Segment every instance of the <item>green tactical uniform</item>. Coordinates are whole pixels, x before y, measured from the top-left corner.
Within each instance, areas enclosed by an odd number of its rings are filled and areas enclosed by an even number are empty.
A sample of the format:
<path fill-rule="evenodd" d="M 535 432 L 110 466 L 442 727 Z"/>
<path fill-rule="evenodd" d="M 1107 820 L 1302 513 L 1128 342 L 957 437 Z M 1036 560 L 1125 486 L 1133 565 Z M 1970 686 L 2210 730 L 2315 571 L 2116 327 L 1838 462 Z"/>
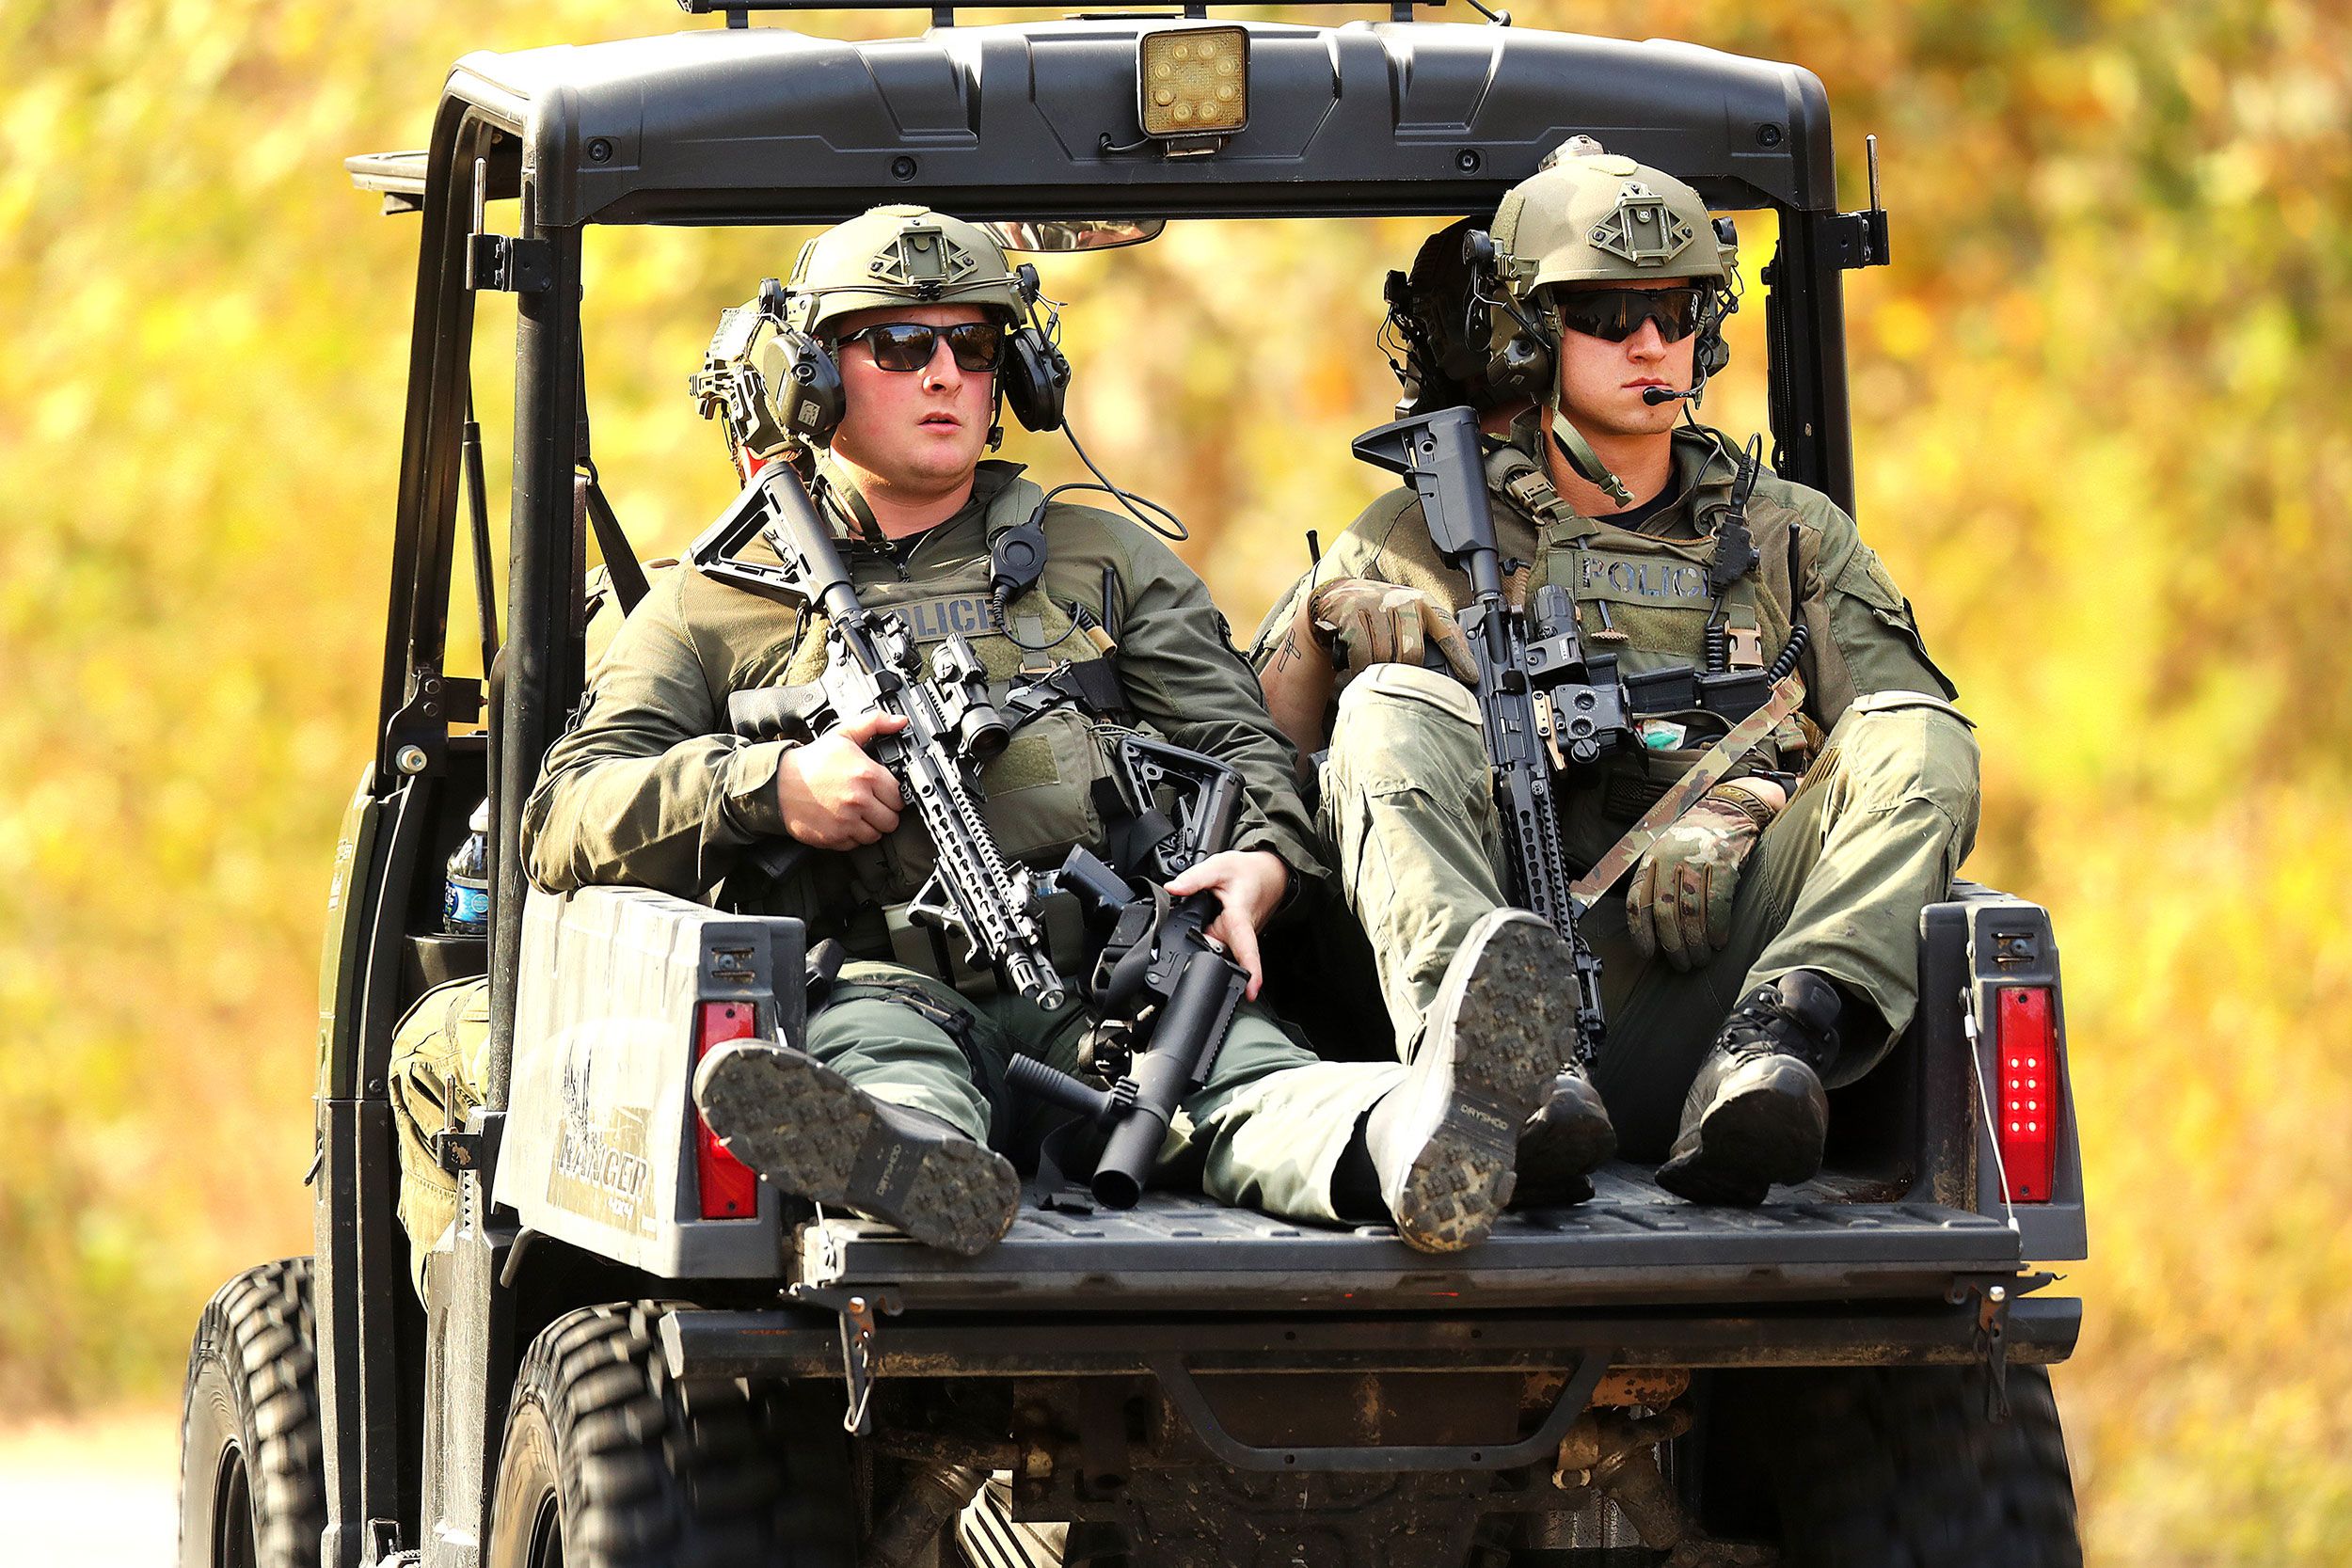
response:
<path fill-rule="evenodd" d="M 775 782 L 786 742 L 743 742 L 726 731 L 729 693 L 815 677 L 826 658 L 822 622 L 684 567 L 660 578 L 611 642 L 581 721 L 552 747 L 522 820 L 527 870 L 536 884 L 556 893 L 596 883 L 631 883 L 696 898 L 723 879 L 733 905 L 808 921 L 811 940 L 840 938 L 853 958 L 810 1023 L 804 1049 L 877 1098 L 938 1115 L 977 1140 L 1009 1140 L 1004 1062 L 1020 1051 L 1074 1071 L 1086 1019 L 1077 1006 L 1049 1017 L 956 963 L 928 929 L 908 926 L 900 912 L 930 869 L 930 846 L 912 810 L 881 844 L 812 857 L 785 883 L 770 882 L 744 863 L 745 847 L 784 834 Z M 852 541 L 843 551 L 863 604 L 903 614 L 923 652 L 961 632 L 1001 694 L 1022 673 L 1071 660 L 1089 692 L 1110 699 L 1092 721 L 1072 704 L 1032 718 L 981 774 L 986 818 L 1008 856 L 1051 867 L 1075 844 L 1101 849 L 1105 829 L 1089 785 L 1107 772 L 1095 724 L 1130 725 L 1220 759 L 1242 772 L 1248 795 L 1233 847 L 1275 852 L 1300 880 L 1323 876 L 1308 813 L 1293 784 L 1295 752 L 1268 720 L 1256 682 L 1196 574 L 1143 530 L 1095 509 L 1055 502 L 1044 515 L 1049 559 L 1038 588 L 1009 602 L 1001 632 L 989 612 L 989 539 L 1031 515 L 1042 493 L 1010 463 L 981 463 L 972 499 L 959 514 L 896 548 L 855 545 L 863 503 L 830 461 L 820 460 L 825 490 Z M 1210 1082 L 1186 1103 L 1169 1140 L 1165 1175 L 1195 1176 L 1211 1196 L 1296 1219 L 1335 1220 L 1330 1180 L 1359 1119 L 1402 1075 L 1396 1068 L 1319 1062 L 1260 1006 L 1245 1004 L 1234 1019 Z M 428 1040 L 443 1015 L 421 1008 L 394 1065 L 395 1101 L 426 1133 L 471 1092 L 451 1073 L 468 1055 L 462 1043 Z M 453 1213 L 453 1188 L 427 1157 L 404 1160 L 404 1216 L 421 1249 Z M 1104 662 L 1088 626 L 1113 627 L 1117 653 Z M 775 561 L 763 540 L 745 547 L 744 559 Z"/>
<path fill-rule="evenodd" d="M 1822 495 L 1766 474 L 1759 479 L 1745 514 L 1758 563 L 1724 595 L 1733 668 L 1768 665 L 1801 618 L 1811 638 L 1799 663 L 1805 701 L 1739 768 L 1804 771 L 1790 802 L 1767 828 L 1739 879 L 1729 942 L 1710 966 L 1684 973 L 1636 949 L 1628 932 L 1623 887 L 1590 911 L 1582 928 L 1601 959 L 1609 1037 L 1594 1074 L 1628 1155 L 1654 1160 L 1674 1137 L 1686 1088 L 1730 1008 L 1758 986 L 1800 967 L 1821 972 L 1872 1003 L 1891 1032 L 1878 1040 L 1851 1040 L 1830 1081 L 1851 1082 L 1881 1058 L 1915 1006 L 1917 923 L 1922 906 L 1942 896 L 1973 841 L 1979 805 L 1977 748 L 1948 683 L 1925 654 L 1908 604 L 1850 519 Z M 1501 840 L 1473 693 L 1448 675 L 1389 662 L 1373 666 L 1340 693 L 1322 777 L 1320 827 L 1336 852 L 1343 891 L 1370 937 L 1399 1041 L 1409 1041 L 1463 931 L 1506 898 Z M 1539 428 L 1529 415 L 1487 459 L 1501 556 L 1531 564 L 1524 594 L 1552 582 L 1569 591 L 1587 650 L 1615 655 L 1625 673 L 1702 661 L 1715 524 L 1730 500 L 1738 449 L 1711 429 L 1677 431 L 1667 501 L 1631 529 L 1580 515 L 1562 501 L 1534 457 Z M 1314 580 L 1351 576 L 1419 587 L 1457 610 L 1470 602 L 1468 579 L 1438 558 L 1410 491 L 1375 500 L 1270 614 L 1256 642 L 1262 659 L 1282 643 Z M 1694 762 L 1724 724 L 1692 713 L 1685 745 L 1613 755 L 1561 807 L 1573 870 L 1588 867 Z"/>

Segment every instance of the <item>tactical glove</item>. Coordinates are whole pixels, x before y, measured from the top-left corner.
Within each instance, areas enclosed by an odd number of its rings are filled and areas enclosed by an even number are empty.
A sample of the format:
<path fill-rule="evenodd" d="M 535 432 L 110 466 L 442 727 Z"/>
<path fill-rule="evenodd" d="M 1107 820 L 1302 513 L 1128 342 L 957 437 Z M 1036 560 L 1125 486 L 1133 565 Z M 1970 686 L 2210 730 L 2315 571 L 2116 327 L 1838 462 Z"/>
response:
<path fill-rule="evenodd" d="M 1450 610 L 1421 589 L 1358 578 L 1335 578 L 1315 587 L 1307 612 L 1316 637 L 1330 650 L 1344 677 L 1352 678 L 1373 664 L 1386 662 L 1422 665 L 1426 645 L 1433 641 L 1456 676 L 1466 683 L 1476 682 L 1476 667 L 1469 645 Z"/>
<path fill-rule="evenodd" d="M 1646 850 L 1632 869 L 1627 900 L 1628 933 L 1645 957 L 1662 952 L 1676 971 L 1686 972 L 1707 965 L 1729 941 L 1734 899 L 1740 869 L 1773 814 L 1761 799 L 1734 782 L 1708 793 Z"/>

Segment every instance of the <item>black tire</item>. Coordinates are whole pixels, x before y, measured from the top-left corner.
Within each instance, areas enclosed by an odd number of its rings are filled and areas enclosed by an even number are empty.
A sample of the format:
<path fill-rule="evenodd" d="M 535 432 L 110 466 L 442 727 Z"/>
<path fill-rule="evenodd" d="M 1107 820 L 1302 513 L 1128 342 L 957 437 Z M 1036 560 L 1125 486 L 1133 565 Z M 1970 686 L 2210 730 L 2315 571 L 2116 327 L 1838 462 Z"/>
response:
<path fill-rule="evenodd" d="M 490 1568 L 703 1568 L 778 1564 L 789 1568 L 852 1568 L 857 1529 L 838 1402 L 833 1403 L 829 1433 L 775 1390 L 748 1390 L 736 1381 L 681 1383 L 670 1377 L 654 1338 L 660 1307 L 640 1304 L 589 1307 L 559 1319 L 537 1337 L 519 1370 L 497 1480 L 486 1560 Z"/>
<path fill-rule="evenodd" d="M 1843 1369 L 1772 1374 L 1757 1380 L 1771 1431 L 1764 1449 L 1782 1524 L 1785 1561 L 1792 1568 L 1958 1568 L 1996 1563 L 2005 1568 L 2079 1568 L 2082 1559 L 2072 1483 L 2059 1418 L 2045 1371 L 2015 1367 L 2007 1373 L 2010 1419 L 1997 1424 L 1986 1415 L 1987 1372 L 1975 1369 Z"/>
<path fill-rule="evenodd" d="M 203 1310 L 192 1346 L 183 1406 L 178 1561 L 182 1568 L 295 1568 L 319 1562 L 326 1513 L 310 1258 L 294 1258 L 251 1269 L 224 1285 Z"/>

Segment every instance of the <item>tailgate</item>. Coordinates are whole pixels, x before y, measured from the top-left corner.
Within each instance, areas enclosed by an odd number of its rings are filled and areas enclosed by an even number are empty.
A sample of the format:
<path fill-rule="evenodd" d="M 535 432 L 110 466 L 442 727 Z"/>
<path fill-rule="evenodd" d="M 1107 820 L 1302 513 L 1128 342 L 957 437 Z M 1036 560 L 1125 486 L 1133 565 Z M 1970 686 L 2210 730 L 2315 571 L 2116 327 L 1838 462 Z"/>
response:
<path fill-rule="evenodd" d="M 1613 1165 L 1597 1175 L 1595 1198 L 1568 1208 L 1508 1214 L 1484 1244 L 1453 1258 L 1409 1250 L 1386 1225 L 1332 1229 L 1283 1221 L 1200 1199 L 1155 1194 L 1126 1212 L 1025 1209 L 1006 1239 L 977 1259 L 961 1259 L 914 1243 L 889 1227 L 848 1216 L 824 1215 L 801 1228 L 794 1277 L 804 1284 L 892 1293 L 908 1307 L 1179 1309 L 1193 1307 L 1412 1308 L 1643 1303 L 1663 1305 L 1943 1297 L 1963 1278 L 2015 1274 L 2023 1262 L 2017 1232 L 1999 1219 L 1921 1202 L 1854 1202 L 1809 1186 L 1775 1190 L 1784 1199 L 1752 1210 L 1694 1206 L 1661 1192 L 1636 1166 Z"/>

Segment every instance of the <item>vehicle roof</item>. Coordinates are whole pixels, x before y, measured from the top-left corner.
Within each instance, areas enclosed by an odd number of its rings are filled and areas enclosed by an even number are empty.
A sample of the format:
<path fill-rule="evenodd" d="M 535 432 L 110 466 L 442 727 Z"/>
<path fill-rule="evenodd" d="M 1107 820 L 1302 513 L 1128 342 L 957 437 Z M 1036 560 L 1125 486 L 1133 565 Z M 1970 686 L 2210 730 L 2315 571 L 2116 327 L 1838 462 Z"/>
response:
<path fill-rule="evenodd" d="M 983 217 L 1451 214 L 1484 209 L 1570 135 L 1582 134 L 1692 182 L 1714 206 L 1831 210 L 1835 199 L 1827 95 L 1810 71 L 1667 40 L 1628 41 L 1509 26 L 1353 22 L 1334 27 L 1245 22 L 1250 45 L 1248 124 L 1218 151 L 1177 158 L 1137 142 L 1135 53 L 1139 35 L 1175 21 L 1161 15 L 931 29 L 914 37 L 851 42 L 775 27 L 698 29 L 638 40 L 466 56 L 452 71 L 446 92 L 519 135 L 542 224 L 827 222 L 895 197 Z"/>

